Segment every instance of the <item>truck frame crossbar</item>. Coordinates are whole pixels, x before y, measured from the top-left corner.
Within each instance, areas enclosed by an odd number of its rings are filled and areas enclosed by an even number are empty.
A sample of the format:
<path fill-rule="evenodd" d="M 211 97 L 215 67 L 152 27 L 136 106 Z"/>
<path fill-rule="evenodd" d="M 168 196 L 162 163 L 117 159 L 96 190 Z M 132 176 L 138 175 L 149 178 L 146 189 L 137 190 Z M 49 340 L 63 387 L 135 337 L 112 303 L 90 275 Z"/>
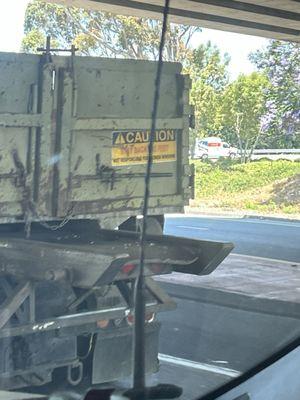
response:
<path fill-rule="evenodd" d="M 79 328 L 82 332 L 86 331 L 88 326 L 89 330 L 93 329 L 92 324 L 95 327 L 96 322 L 100 320 L 107 320 L 120 318 L 124 318 L 132 312 L 131 306 L 120 306 L 103 308 L 96 310 L 77 313 L 73 313 L 43 320 L 36 321 L 35 308 L 32 300 L 35 298 L 35 289 L 33 283 L 27 281 L 26 283 L 20 284 L 16 287 L 12 296 L 1 305 L 0 312 L 0 338 L 19 336 L 55 330 L 75 327 Z M 158 284 L 148 277 L 146 280 L 146 290 L 152 294 L 155 300 L 151 302 L 147 302 L 146 307 L 147 313 L 156 313 L 162 311 L 168 311 L 176 308 L 175 302 L 161 289 Z M 5 326 L 14 314 L 20 312 L 20 308 L 24 302 L 29 297 L 30 301 L 30 314 L 29 323 L 25 322 L 20 324 L 7 327 Z M 2 313 L 5 309 L 5 315 Z"/>
<path fill-rule="evenodd" d="M 2 290 L 6 297 L 0 305 L 0 338 L 10 337 L 63 329 L 77 326 L 80 331 L 95 329 L 97 321 L 127 317 L 133 310 L 132 289 L 136 276 L 135 268 L 126 275 L 121 268 L 125 265 L 138 266 L 138 234 L 128 231 L 81 229 L 80 233 L 75 229 L 66 226 L 58 232 L 49 231 L 42 227 L 34 227 L 30 239 L 24 239 L 24 231 L 5 232 L 5 238 L 0 236 L 0 271 Z M 175 308 L 175 302 L 152 280 L 151 275 L 167 274 L 173 271 L 199 275 L 209 274 L 227 256 L 233 246 L 229 243 L 195 240 L 168 236 L 148 235 L 146 239 L 145 275 L 148 298 L 146 305 L 146 313 L 170 310 Z M 79 290 L 78 294 L 60 315 L 36 317 L 36 287 L 45 282 L 52 285 L 66 285 L 71 288 Z M 108 289 L 113 286 L 124 302 L 110 305 L 103 304 L 93 309 L 81 311 L 80 306 L 95 291 Z"/>

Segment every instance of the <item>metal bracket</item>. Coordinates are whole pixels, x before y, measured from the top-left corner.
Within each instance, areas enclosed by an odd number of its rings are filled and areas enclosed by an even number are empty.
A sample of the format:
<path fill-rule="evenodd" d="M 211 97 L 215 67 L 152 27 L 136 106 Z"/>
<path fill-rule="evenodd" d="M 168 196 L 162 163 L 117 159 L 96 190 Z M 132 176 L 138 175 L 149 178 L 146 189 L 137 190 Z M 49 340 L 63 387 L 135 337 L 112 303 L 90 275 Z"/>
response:
<path fill-rule="evenodd" d="M 45 48 L 41 48 L 41 47 L 36 49 L 37 51 L 42 52 L 47 56 L 51 56 L 51 52 L 70 52 L 72 57 L 73 56 L 74 56 L 76 52 L 77 50 L 78 52 L 78 48 L 76 48 L 73 44 L 70 49 L 51 48 L 51 37 L 49 36 L 47 36 L 46 40 L 46 44 Z"/>
<path fill-rule="evenodd" d="M 75 363 L 67 366 L 67 379 L 70 384 L 74 386 L 78 385 L 81 381 L 83 376 L 83 366 L 82 362 L 79 361 Z M 74 379 L 73 376 L 73 370 L 78 370 L 77 373 L 77 378 Z"/>
<path fill-rule="evenodd" d="M 9 320 L 14 314 L 18 312 L 18 310 L 25 300 L 29 297 L 29 316 L 30 322 L 34 322 L 35 318 L 35 303 L 34 290 L 32 285 L 29 281 L 25 283 L 20 283 L 11 293 L 7 298 L 1 305 L 0 310 L 0 329 L 4 327 Z"/>

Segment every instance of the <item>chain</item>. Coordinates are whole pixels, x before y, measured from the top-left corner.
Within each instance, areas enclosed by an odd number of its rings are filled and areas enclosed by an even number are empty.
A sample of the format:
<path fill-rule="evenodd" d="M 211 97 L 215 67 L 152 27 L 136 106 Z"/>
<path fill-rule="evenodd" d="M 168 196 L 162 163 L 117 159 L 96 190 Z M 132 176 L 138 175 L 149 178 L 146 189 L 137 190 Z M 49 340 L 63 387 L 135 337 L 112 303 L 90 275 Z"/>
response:
<path fill-rule="evenodd" d="M 66 215 L 62 221 L 58 224 L 54 225 L 50 224 L 45 221 L 43 221 L 37 211 L 37 208 L 35 204 L 31 200 L 30 205 L 30 209 L 32 213 L 38 220 L 37 222 L 42 226 L 50 230 L 55 231 L 63 227 L 64 226 L 72 219 L 73 215 L 74 205 L 71 205 L 68 210 Z"/>
<path fill-rule="evenodd" d="M 17 176 L 18 180 L 18 184 L 22 189 L 22 209 L 24 216 L 25 228 L 25 232 L 26 238 L 30 238 L 32 219 L 32 215 L 37 219 L 39 224 L 49 230 L 55 231 L 61 228 L 67 224 L 73 217 L 73 213 L 74 205 L 70 206 L 65 217 L 59 224 L 55 225 L 50 224 L 45 221 L 43 221 L 38 212 L 36 204 L 30 199 L 30 189 L 27 183 L 27 177 L 25 168 L 19 157 L 17 150 L 13 150 L 12 153 L 13 160 L 16 167 Z"/>
<path fill-rule="evenodd" d="M 74 206 L 72 205 L 68 210 L 66 215 L 62 221 L 58 224 L 54 225 L 50 224 L 45 221 L 43 221 L 37 211 L 37 207 L 33 201 L 30 200 L 26 202 L 27 207 L 24 216 L 25 227 L 24 229 L 26 238 L 29 238 L 31 233 L 31 226 L 32 222 L 37 222 L 42 226 L 49 230 L 54 231 L 58 230 L 64 226 L 72 219 Z M 33 220 L 32 217 L 33 215 L 37 220 L 38 221 Z"/>

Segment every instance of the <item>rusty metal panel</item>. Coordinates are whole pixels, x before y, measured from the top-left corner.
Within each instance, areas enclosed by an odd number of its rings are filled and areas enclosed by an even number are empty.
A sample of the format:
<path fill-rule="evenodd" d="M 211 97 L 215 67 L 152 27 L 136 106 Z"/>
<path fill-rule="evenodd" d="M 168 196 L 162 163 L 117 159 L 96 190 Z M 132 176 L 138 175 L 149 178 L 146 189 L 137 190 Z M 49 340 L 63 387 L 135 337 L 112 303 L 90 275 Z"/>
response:
<path fill-rule="evenodd" d="M 144 187 L 145 163 L 132 163 L 117 165 L 113 163 L 113 153 L 112 149 L 114 132 L 133 132 L 140 131 L 144 133 L 150 128 L 156 63 L 147 61 L 82 58 L 74 59 L 74 75 L 75 85 L 71 164 L 71 178 L 69 182 L 69 201 L 73 204 L 75 213 L 84 214 L 131 211 L 132 215 L 140 212 Z M 182 207 L 186 201 L 184 197 L 182 159 L 188 164 L 188 149 L 181 150 L 183 136 L 188 137 L 188 116 L 184 116 L 185 106 L 185 81 L 181 73 L 181 65 L 177 63 L 165 63 L 161 83 L 161 94 L 158 113 L 158 129 L 174 129 L 176 133 L 177 161 L 158 162 L 153 165 L 151 192 L 153 200 L 166 206 Z"/>
<path fill-rule="evenodd" d="M 156 70 L 156 63 L 150 61 L 146 61 L 107 59 L 83 58 L 78 57 L 75 62 L 75 71 L 78 89 L 77 108 L 77 116 L 83 118 L 150 118 L 154 93 L 154 82 Z M 162 75 L 160 105 L 158 112 L 158 118 L 173 118 L 179 115 L 181 106 L 180 102 L 181 98 L 180 93 L 180 81 L 175 78 L 181 73 L 181 65 L 177 63 L 165 63 Z"/>
<path fill-rule="evenodd" d="M 25 173 L 28 178 L 33 174 L 31 159 L 34 141 L 32 130 L 41 123 L 36 116 L 31 115 L 34 102 L 34 90 L 38 75 L 39 56 L 27 56 L 1 53 L 0 60 L 0 217 L 10 217 L 15 218 L 24 216 L 24 185 Z"/>
<path fill-rule="evenodd" d="M 144 179 L 154 88 L 156 62 L 129 60 L 116 60 L 86 57 L 31 56 L 0 53 L 0 208 L 0 218 L 22 219 L 26 221 L 60 219 L 66 217 L 94 217 L 99 219 L 106 214 L 122 216 L 136 215 L 140 213 L 144 184 Z M 188 137 L 190 108 L 188 104 L 189 80 L 181 74 L 181 65 L 177 63 L 165 63 L 162 76 L 155 149 L 156 153 L 152 173 L 150 214 L 181 210 L 189 198 Z"/>

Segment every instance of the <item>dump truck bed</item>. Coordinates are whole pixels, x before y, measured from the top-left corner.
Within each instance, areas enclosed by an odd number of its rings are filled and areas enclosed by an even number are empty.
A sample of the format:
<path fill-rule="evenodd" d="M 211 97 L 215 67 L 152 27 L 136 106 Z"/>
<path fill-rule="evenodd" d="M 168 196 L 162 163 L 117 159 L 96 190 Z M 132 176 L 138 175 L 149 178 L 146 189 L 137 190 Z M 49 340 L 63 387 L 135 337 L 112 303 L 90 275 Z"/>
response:
<path fill-rule="evenodd" d="M 140 214 L 144 185 L 144 177 L 149 141 L 156 62 L 85 57 L 63 57 L 48 55 L 31 55 L 7 53 L 0 54 L 0 222 L 14 222 L 18 220 L 47 220 L 65 218 L 102 218 L 102 227 L 113 218 L 121 220 Z M 149 214 L 161 214 L 182 211 L 191 194 L 189 175 L 188 142 L 191 109 L 188 103 L 190 80 L 181 74 L 181 64 L 166 62 L 162 71 L 160 97 L 156 125 Z"/>

